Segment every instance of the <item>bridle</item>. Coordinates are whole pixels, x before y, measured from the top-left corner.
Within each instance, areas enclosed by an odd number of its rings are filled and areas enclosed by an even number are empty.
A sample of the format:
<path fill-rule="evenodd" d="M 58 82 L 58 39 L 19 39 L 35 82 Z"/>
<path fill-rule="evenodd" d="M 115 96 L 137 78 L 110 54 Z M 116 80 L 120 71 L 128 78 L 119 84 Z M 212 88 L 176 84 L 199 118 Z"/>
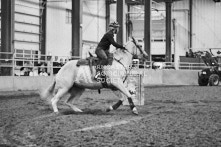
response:
<path fill-rule="evenodd" d="M 140 45 L 137 44 L 135 39 L 134 38 L 133 36 L 132 39 L 132 44 L 133 42 L 136 47 L 136 53 L 135 54 L 130 52 L 129 50 L 125 48 L 126 49 L 123 49 L 121 50 L 126 51 L 132 55 L 132 56 L 137 55 L 137 50 L 138 48 L 140 52 L 143 56 L 144 54 L 144 53 L 142 49 L 141 50 Z M 118 59 L 114 58 L 114 59 L 125 67 L 123 64 L 122 64 L 120 60 L 122 59 Z M 125 69 L 126 69 L 127 68 L 125 68 Z"/>
<path fill-rule="evenodd" d="M 134 37 L 132 37 L 132 41 L 135 45 L 137 50 L 137 47 L 142 55 L 143 54 L 144 54 L 142 49 L 141 49 L 140 45 L 137 45 L 136 40 L 135 41 Z M 137 55 L 137 51 L 136 49 L 136 53 Z"/>
<path fill-rule="evenodd" d="M 132 37 L 132 41 L 136 47 L 136 53 L 134 54 L 128 51 L 129 50 L 125 48 L 124 50 L 131 54 L 132 56 L 137 55 L 137 48 L 139 50 L 141 54 L 144 54 L 142 48 L 141 50 L 140 45 L 137 44 L 135 39 L 133 38 L 135 37 Z"/>
<path fill-rule="evenodd" d="M 126 48 L 122 50 L 126 51 L 132 55 L 132 56 L 137 55 L 137 49 L 139 49 L 140 53 L 144 55 L 144 53 L 138 44 L 137 44 L 135 39 L 133 38 L 135 37 L 132 37 L 132 41 L 136 47 L 136 53 L 134 54 L 132 53 L 127 49 Z M 124 64 L 120 61 L 122 59 L 119 60 L 115 58 L 113 59 L 115 60 L 119 63 L 125 68 L 126 72 L 126 76 L 124 80 L 123 79 L 123 84 L 125 82 L 132 68 L 132 67 L 129 68 L 129 72 L 127 69 Z"/>

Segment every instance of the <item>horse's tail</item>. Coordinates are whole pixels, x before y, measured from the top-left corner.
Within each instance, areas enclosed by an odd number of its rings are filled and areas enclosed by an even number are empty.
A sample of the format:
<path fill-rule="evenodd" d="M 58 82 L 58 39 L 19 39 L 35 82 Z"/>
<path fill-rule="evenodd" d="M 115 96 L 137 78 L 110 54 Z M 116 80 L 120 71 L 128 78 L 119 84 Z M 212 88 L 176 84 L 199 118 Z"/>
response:
<path fill-rule="evenodd" d="M 53 82 L 53 83 L 43 91 L 40 93 L 40 95 L 41 99 L 47 100 L 45 99 L 49 98 L 53 93 L 55 88 L 56 83 L 55 78 Z"/>

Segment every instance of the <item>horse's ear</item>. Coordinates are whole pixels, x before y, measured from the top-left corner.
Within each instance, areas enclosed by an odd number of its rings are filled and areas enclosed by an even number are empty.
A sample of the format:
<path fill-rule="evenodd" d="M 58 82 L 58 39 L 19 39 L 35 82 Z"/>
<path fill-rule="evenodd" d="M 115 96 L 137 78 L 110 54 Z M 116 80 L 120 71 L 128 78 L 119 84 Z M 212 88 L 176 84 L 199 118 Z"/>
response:
<path fill-rule="evenodd" d="M 130 36 L 128 40 L 130 41 L 134 40 L 132 38 L 134 37 Z"/>
<path fill-rule="evenodd" d="M 136 41 L 134 37 L 133 36 L 131 37 L 134 42 L 136 43 Z"/>

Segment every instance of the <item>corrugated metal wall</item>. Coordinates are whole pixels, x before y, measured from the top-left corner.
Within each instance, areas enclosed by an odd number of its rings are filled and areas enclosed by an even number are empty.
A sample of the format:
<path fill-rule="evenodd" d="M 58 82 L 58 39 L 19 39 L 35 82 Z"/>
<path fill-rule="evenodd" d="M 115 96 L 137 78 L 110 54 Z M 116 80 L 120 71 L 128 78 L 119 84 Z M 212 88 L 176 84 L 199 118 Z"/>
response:
<path fill-rule="evenodd" d="M 174 32 L 173 35 L 173 42 L 172 42 L 174 45 L 172 49 L 174 52 L 174 59 L 175 63 L 178 63 L 179 59 L 179 56 L 185 56 L 186 52 L 188 52 L 190 43 L 189 36 L 190 33 L 189 30 L 190 25 L 189 24 L 190 17 L 189 16 L 189 1 L 180 1 L 178 2 L 174 2 L 173 5 L 173 10 L 172 17 L 174 21 L 173 20 L 173 25 L 172 27 Z"/>
<path fill-rule="evenodd" d="M 39 51 L 40 47 L 40 12 L 39 1 L 37 0 L 31 0 L 27 1 L 23 0 L 15 0 L 15 36 L 14 45 L 15 51 L 18 50 L 28 50 Z"/>
<path fill-rule="evenodd" d="M 30 50 L 39 51 L 40 47 L 40 11 L 39 2 L 35 0 L 23 1 L 25 0 L 15 0 L 15 37 L 14 44 L 15 50 Z"/>
<path fill-rule="evenodd" d="M 212 0 L 193 0 L 193 6 L 192 39 L 192 44 L 195 52 L 200 48 L 221 48 L 221 3 L 216 3 Z M 67 22 L 68 12 L 71 8 L 71 0 L 62 1 L 58 0 L 54 1 L 48 2 L 47 20 L 47 33 L 46 54 L 49 54 L 62 56 L 70 56 L 71 46 L 71 24 Z M 40 22 L 41 10 L 38 0 L 15 0 L 15 49 L 22 50 L 27 50 L 40 51 Z M 84 47 L 88 49 L 94 48 L 99 41 L 106 30 L 105 13 L 105 0 L 83 0 L 83 22 L 82 26 L 83 28 L 82 32 Z M 189 4 L 189 0 L 185 0 L 173 3 L 173 19 L 175 19 L 175 44 L 174 51 L 176 48 L 178 56 L 183 56 L 189 47 Z M 116 4 L 111 4 L 110 9 L 110 21 L 116 20 Z M 162 51 L 155 49 L 155 50 L 162 54 Z M 159 48 L 164 48 L 160 44 Z"/>
<path fill-rule="evenodd" d="M 216 3 L 212 0 L 193 0 L 193 14 L 192 30 L 193 28 L 192 37 L 193 51 L 197 51 L 200 48 L 206 49 L 211 48 L 221 48 L 221 3 Z M 174 53 L 178 56 L 185 56 L 185 53 L 189 51 L 190 45 L 190 30 L 189 32 L 190 27 L 189 4 L 189 0 L 184 0 L 182 1 L 174 2 L 172 6 L 172 19 L 176 21 L 174 21 L 174 26 L 172 26 L 173 35 L 172 37 L 174 41 L 172 41 L 172 53 Z M 157 28 L 158 22 L 159 20 L 156 19 L 158 14 L 160 12 L 163 17 L 165 17 L 165 8 L 164 3 L 153 3 L 153 8 L 161 10 L 158 12 L 152 11 L 152 23 L 153 21 L 152 28 L 153 32 L 152 33 L 152 39 L 155 39 L 160 30 L 164 30 L 161 34 L 163 40 L 165 37 L 165 23 L 162 19 L 161 29 Z M 137 12 L 136 19 L 133 19 L 133 34 L 135 37 L 142 38 L 143 36 L 142 29 L 144 29 L 143 24 L 142 15 L 143 15 L 142 11 L 142 7 L 135 6 L 134 8 L 131 8 L 131 12 Z M 152 43 L 152 54 L 165 54 L 165 42 L 161 41 L 156 42 L 154 40 Z"/>
<path fill-rule="evenodd" d="M 48 2 L 47 17 L 47 48 L 47 54 L 50 54 L 58 56 L 71 56 L 71 36 L 72 38 L 71 30 L 72 24 L 67 22 L 67 16 L 68 10 L 70 14 L 71 13 L 72 5 L 70 0 L 67 1 L 61 2 Z M 83 47 L 82 55 L 83 57 L 87 56 L 88 52 L 89 49 L 94 48 L 99 41 L 106 30 L 106 23 L 105 19 L 106 15 L 105 13 L 106 9 L 105 5 L 105 1 L 96 0 L 90 1 L 84 0 L 83 3 L 82 29 Z"/>
<path fill-rule="evenodd" d="M 216 3 L 212 0 L 193 0 L 193 30 L 192 34 L 193 40 L 193 48 L 221 48 L 221 3 Z"/>
<path fill-rule="evenodd" d="M 95 42 L 99 42 L 101 38 L 106 31 L 106 10 L 105 1 L 99 1 L 101 0 L 95 1 L 89 1 L 85 0 L 84 2 L 83 0 L 83 33 L 82 31 L 83 36 L 83 40 L 93 41 Z"/>
<path fill-rule="evenodd" d="M 71 1 L 65 1 L 55 0 L 57 1 L 47 2 L 47 12 L 46 31 L 47 29 L 46 36 L 46 54 L 50 54 L 53 56 L 70 56 L 71 54 L 71 41 L 72 33 L 71 29 L 72 27 L 71 22 L 68 22 L 66 17 L 68 13 L 71 13 L 72 6 Z"/>
<path fill-rule="evenodd" d="M 106 10 L 105 1 L 99 1 L 101 0 L 95 1 L 90 1 L 84 0 L 83 3 L 83 24 L 82 33 L 83 45 L 82 58 L 85 58 L 89 56 L 88 52 L 90 51 L 93 55 L 94 54 L 97 44 L 106 31 Z"/>

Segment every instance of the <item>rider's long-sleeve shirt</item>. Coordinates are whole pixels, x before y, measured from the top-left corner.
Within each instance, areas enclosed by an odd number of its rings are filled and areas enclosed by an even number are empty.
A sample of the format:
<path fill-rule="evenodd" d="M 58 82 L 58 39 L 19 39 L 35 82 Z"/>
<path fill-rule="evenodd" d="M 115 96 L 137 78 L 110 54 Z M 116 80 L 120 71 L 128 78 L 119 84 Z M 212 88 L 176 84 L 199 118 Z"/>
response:
<path fill-rule="evenodd" d="M 112 31 L 107 31 L 109 32 L 105 33 L 98 45 L 98 48 L 102 48 L 104 50 L 109 50 L 110 46 L 111 45 L 115 46 L 117 48 L 123 48 L 123 46 L 115 42 L 114 37 L 114 35 Z"/>

